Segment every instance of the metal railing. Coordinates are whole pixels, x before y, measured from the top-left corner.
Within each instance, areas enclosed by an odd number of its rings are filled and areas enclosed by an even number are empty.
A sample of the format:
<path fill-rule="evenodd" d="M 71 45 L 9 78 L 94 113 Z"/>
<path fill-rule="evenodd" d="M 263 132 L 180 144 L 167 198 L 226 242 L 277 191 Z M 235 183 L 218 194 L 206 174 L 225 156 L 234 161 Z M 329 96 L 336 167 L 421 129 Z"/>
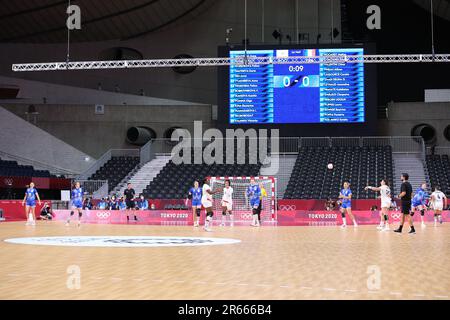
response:
<path fill-rule="evenodd" d="M 434 146 L 434 151 L 431 150 L 433 149 L 432 147 L 428 147 L 426 148 L 427 154 L 432 154 L 434 152 L 435 155 L 450 155 L 450 147 L 435 147 Z"/>
<path fill-rule="evenodd" d="M 25 158 L 15 155 L 13 155 L 3 151 L 0 151 L 0 156 L 5 160 L 9 160 L 16 161 L 20 164 L 33 166 L 34 170 L 48 170 L 51 174 L 58 175 L 63 175 L 67 178 L 73 178 L 78 173 L 70 170 L 51 165 L 38 161 Z"/>
<path fill-rule="evenodd" d="M 93 198 L 98 199 L 105 197 L 108 195 L 108 180 L 77 180 L 77 182 L 80 182 L 80 185 L 83 190 L 85 194 Z"/>

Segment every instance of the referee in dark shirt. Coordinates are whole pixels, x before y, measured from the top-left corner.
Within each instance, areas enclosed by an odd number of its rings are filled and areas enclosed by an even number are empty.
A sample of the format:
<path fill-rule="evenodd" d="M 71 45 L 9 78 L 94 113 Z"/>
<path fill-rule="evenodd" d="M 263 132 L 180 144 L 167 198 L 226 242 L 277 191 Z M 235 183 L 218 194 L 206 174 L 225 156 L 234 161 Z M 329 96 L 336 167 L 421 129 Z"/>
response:
<path fill-rule="evenodd" d="M 135 191 L 132 187 L 131 183 L 128 183 L 127 185 L 127 189 L 125 189 L 124 193 L 127 210 L 127 223 L 129 220 L 129 212 L 131 211 L 135 211 Z M 134 220 L 137 221 L 137 217 L 135 213 L 134 214 Z"/>
<path fill-rule="evenodd" d="M 403 173 L 401 177 L 402 184 L 401 187 L 401 192 L 398 197 L 401 199 L 401 210 L 402 214 L 401 223 L 398 229 L 394 230 L 394 232 L 401 233 L 403 228 L 403 225 L 405 221 L 405 217 L 407 217 L 411 228 L 409 233 L 415 233 L 415 231 L 412 218 L 410 214 L 411 208 L 411 203 L 412 187 L 408 180 L 409 180 L 409 176 L 407 173 Z"/>

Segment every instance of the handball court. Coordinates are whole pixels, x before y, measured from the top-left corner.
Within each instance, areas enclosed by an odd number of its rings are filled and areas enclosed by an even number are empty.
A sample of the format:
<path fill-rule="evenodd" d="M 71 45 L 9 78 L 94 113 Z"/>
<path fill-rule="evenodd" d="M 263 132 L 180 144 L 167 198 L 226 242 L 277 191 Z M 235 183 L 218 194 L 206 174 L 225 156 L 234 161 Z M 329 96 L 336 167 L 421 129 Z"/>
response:
<path fill-rule="evenodd" d="M 85 224 L 78 228 L 74 225 L 65 227 L 63 222 L 38 221 L 37 227 L 26 227 L 23 222 L 1 223 L 0 262 L 2 269 L 0 275 L 0 299 L 217 299 L 221 300 L 242 299 L 419 299 L 448 300 L 450 295 L 449 251 L 450 245 L 450 226 L 445 224 L 435 227 L 430 223 L 423 229 L 417 226 L 417 234 L 409 236 L 407 226 L 404 233 L 380 232 L 373 225 L 342 229 L 336 226 L 300 227 L 213 227 L 213 232 L 207 233 L 200 228 L 138 225 L 107 225 Z M 209 246 L 187 247 L 112 248 L 104 247 L 69 247 L 13 244 L 3 241 L 9 238 L 59 236 L 106 236 L 183 236 L 228 238 L 242 240 L 238 243 Z M 68 268 L 74 265 L 80 268 L 80 289 L 69 289 L 67 285 L 69 275 Z M 379 270 L 379 289 L 369 285 L 374 270 Z"/>

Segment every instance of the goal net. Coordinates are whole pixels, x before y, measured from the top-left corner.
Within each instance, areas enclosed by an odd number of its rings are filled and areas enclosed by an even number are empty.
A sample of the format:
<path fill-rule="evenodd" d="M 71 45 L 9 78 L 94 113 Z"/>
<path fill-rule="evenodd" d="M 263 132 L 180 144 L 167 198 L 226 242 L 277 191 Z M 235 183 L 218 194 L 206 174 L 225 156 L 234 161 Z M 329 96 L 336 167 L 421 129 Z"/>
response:
<path fill-rule="evenodd" d="M 250 183 L 250 177 L 211 177 L 211 190 L 223 189 L 225 186 L 225 182 L 228 178 L 233 189 L 232 200 L 233 199 L 232 210 L 234 222 L 246 222 L 250 223 L 252 220 L 252 209 L 250 205 L 250 200 L 245 193 Z M 276 178 L 272 177 L 253 177 L 257 184 L 262 184 L 262 187 L 266 190 L 267 196 L 262 197 L 261 223 L 276 223 Z M 221 204 L 223 192 L 219 192 L 213 195 L 213 206 L 215 214 L 213 219 L 219 221 L 221 220 L 222 212 L 222 208 Z"/>

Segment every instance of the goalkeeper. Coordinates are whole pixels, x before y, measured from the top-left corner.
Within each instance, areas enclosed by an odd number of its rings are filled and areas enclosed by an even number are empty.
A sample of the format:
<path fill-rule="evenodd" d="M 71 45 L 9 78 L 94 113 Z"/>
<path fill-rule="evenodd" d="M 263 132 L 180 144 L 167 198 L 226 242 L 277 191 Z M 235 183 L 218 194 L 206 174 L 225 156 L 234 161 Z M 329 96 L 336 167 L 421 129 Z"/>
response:
<path fill-rule="evenodd" d="M 256 183 L 254 178 L 250 178 L 250 184 L 247 189 L 246 191 L 246 195 L 249 199 L 251 208 L 252 208 L 252 212 L 253 220 L 251 226 L 259 227 L 260 225 L 258 218 L 258 209 L 260 205 L 261 201 L 261 191 L 260 187 Z"/>

